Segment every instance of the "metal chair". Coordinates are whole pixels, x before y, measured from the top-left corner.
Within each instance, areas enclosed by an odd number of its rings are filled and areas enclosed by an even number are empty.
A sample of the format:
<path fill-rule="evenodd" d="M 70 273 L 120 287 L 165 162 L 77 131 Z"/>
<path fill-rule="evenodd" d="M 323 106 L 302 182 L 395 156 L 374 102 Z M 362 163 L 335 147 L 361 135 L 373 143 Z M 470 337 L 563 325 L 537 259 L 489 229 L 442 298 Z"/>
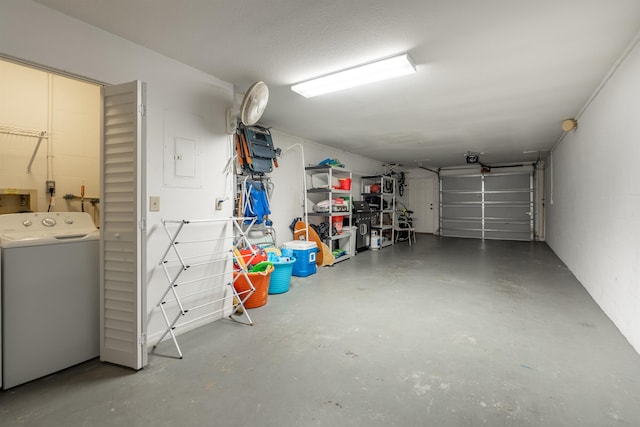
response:
<path fill-rule="evenodd" d="M 395 242 L 404 241 L 408 241 L 410 246 L 412 245 L 412 239 L 416 243 L 416 236 L 415 229 L 413 226 L 413 221 L 411 215 L 413 212 L 405 208 L 400 210 L 399 210 L 394 213 L 396 217 L 394 222 Z"/>

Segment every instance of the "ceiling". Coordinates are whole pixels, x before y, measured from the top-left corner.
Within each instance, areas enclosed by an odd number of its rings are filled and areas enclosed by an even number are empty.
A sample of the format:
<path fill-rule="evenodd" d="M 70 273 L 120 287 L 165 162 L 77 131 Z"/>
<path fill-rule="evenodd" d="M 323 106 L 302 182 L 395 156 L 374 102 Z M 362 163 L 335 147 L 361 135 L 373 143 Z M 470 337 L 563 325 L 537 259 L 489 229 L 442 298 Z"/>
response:
<path fill-rule="evenodd" d="M 560 140 L 562 120 L 577 115 L 640 29 L 640 0 L 357 0 L 36 0 L 42 4 L 230 82 L 241 93 L 255 80 L 264 80 L 270 88 L 270 102 L 260 123 L 283 132 L 385 162 L 440 167 L 464 164 L 466 150 L 483 153 L 479 159 L 488 164 L 532 161 Z M 290 90 L 290 85 L 328 73 L 408 51 L 418 69 L 416 74 L 306 100 Z"/>

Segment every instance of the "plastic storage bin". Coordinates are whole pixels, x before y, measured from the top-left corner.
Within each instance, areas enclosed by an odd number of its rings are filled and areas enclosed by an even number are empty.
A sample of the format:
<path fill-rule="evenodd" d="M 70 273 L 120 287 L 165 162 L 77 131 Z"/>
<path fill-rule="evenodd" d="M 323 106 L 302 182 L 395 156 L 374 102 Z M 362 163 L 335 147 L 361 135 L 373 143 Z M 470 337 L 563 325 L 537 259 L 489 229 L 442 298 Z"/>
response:
<path fill-rule="evenodd" d="M 317 246 L 315 242 L 297 240 L 297 241 L 284 242 L 283 247 L 291 249 L 296 260 L 297 261 L 293 264 L 292 275 L 299 277 L 306 277 L 316 273 L 317 268 L 316 263 L 316 258 Z"/>
<path fill-rule="evenodd" d="M 336 216 L 332 218 L 332 224 L 335 228 L 338 234 L 341 234 L 343 230 L 343 222 L 345 217 L 343 216 Z"/>
<path fill-rule="evenodd" d="M 278 294 L 287 292 L 289 290 L 293 267 L 297 259 L 293 257 L 281 257 L 276 261 L 272 261 L 274 268 L 274 270 L 271 275 L 269 286 L 269 294 Z"/>
<path fill-rule="evenodd" d="M 351 185 L 352 179 L 350 178 L 343 178 L 339 179 L 339 185 L 340 189 L 346 190 L 350 190 L 351 189 Z"/>
<path fill-rule="evenodd" d="M 244 307 L 248 309 L 262 306 L 266 304 L 268 295 L 271 274 L 274 270 L 274 266 L 269 265 L 265 271 L 261 272 L 251 272 L 247 273 L 256 291 L 244 302 Z M 245 275 L 238 271 L 234 271 L 234 281 L 233 285 L 236 291 L 240 294 L 240 298 L 244 299 L 250 289 L 250 286 L 247 281 Z"/>

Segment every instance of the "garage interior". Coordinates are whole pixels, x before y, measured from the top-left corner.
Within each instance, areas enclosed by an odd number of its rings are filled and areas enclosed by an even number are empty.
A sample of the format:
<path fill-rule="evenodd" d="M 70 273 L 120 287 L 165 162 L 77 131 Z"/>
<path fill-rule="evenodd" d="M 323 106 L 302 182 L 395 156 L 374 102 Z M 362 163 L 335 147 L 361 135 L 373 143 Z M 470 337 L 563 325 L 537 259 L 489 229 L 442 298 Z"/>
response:
<path fill-rule="evenodd" d="M 131 300 L 120 301 L 134 316 L 132 352 L 121 364 L 114 355 L 109 319 L 102 318 L 100 357 L 0 393 L 1 425 L 420 425 L 567 426 L 640 425 L 640 289 L 637 278 L 640 273 L 640 190 L 637 170 L 640 96 L 640 4 L 635 1 L 527 1 L 450 2 L 426 1 L 323 3 L 286 0 L 276 2 L 176 2 L 49 0 L 9 1 L 0 4 L 0 56 L 6 61 L 101 86 L 104 99 L 122 96 L 122 87 L 136 89 L 145 108 L 138 110 L 140 143 L 129 159 L 139 178 L 129 200 L 114 202 L 108 167 L 112 152 L 102 153 L 101 198 L 94 220 L 101 228 L 104 260 L 126 263 L 132 274 Z M 305 213 L 305 169 L 329 158 L 340 160 L 353 174 L 352 197 L 364 196 L 367 177 L 402 169 L 408 184 L 396 202 L 414 211 L 417 235 L 414 243 L 388 241 L 307 277 L 292 277 L 289 292 L 270 296 L 266 306 L 249 310 L 254 326 L 247 326 L 221 315 L 196 322 L 177 334 L 185 357 L 176 359 L 173 342 L 164 338 L 162 254 L 168 240 L 161 230 L 167 219 L 227 219 L 233 215 L 237 176 L 228 172 L 235 152 L 228 128 L 229 112 L 238 108 L 244 92 L 257 80 L 269 85 L 269 102 L 259 123 L 269 129 L 280 154 L 277 167 L 268 175 L 274 188 L 270 218 L 279 243 L 292 239 L 290 220 Z M 291 90 L 292 84 L 406 52 L 412 58 L 415 74 L 306 99 Z M 35 183 L 17 180 L 19 172 L 0 173 L 0 190 L 28 184 L 27 196 L 43 205 L 50 174 L 39 169 Z M 115 245 L 111 226 L 123 213 L 122 204 L 137 229 L 131 246 Z M 176 152 L 178 142 L 188 149 L 193 170 L 187 170 Z M 14 169 L 0 138 L 0 170 Z M 50 152 L 34 154 L 36 169 L 54 157 Z M 108 134 L 110 103 L 104 103 L 101 120 Z M 56 175 L 76 167 L 70 162 L 55 164 Z M 101 293 L 105 313 L 115 303 Z M 23 32 L 27 22 L 38 31 Z"/>
<path fill-rule="evenodd" d="M 559 259 L 543 243 L 443 238 L 421 235 L 412 250 L 406 244 L 358 255 L 354 261 L 321 271 L 313 284 L 294 277 L 291 290 L 270 300 L 264 309 L 251 310 L 256 326 L 250 328 L 224 320 L 182 335 L 181 344 L 186 353 L 183 360 L 165 356 L 175 352 L 170 342 L 162 343 L 146 368 L 137 373 L 94 360 L 1 394 L 3 425 L 172 425 L 179 422 L 188 425 L 244 425 L 251 426 L 363 425 L 520 426 L 557 425 L 575 426 L 632 425 L 638 423 L 639 367 L 638 356 Z"/>

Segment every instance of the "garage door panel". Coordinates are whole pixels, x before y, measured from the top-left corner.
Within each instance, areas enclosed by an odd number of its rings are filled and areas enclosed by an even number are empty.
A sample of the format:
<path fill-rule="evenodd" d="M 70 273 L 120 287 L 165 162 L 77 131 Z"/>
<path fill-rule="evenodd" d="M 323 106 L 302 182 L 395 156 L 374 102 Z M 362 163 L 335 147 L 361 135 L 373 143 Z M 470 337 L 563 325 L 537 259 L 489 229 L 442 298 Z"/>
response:
<path fill-rule="evenodd" d="M 509 221 L 485 220 L 484 225 L 486 230 L 496 230 L 509 231 L 526 232 L 528 233 L 530 228 L 529 221 Z"/>
<path fill-rule="evenodd" d="M 495 206 L 485 206 L 484 213 L 484 218 L 498 218 L 507 221 L 511 219 L 521 220 L 525 220 L 529 221 L 530 219 L 529 212 L 530 214 L 530 206 L 526 205 L 519 205 L 515 206 L 511 205 L 502 205 L 498 206 L 494 205 Z"/>
<path fill-rule="evenodd" d="M 484 239 L 503 240 L 514 240 L 531 241 L 530 234 L 528 231 L 519 232 L 506 230 L 502 231 L 496 230 L 485 230 L 484 235 Z"/>
<path fill-rule="evenodd" d="M 473 238 L 481 239 L 483 236 L 482 230 L 469 230 L 453 229 L 449 229 L 443 236 L 450 237 Z"/>
<path fill-rule="evenodd" d="M 442 236 L 513 240 L 533 240 L 533 184 L 532 173 L 526 173 L 509 173 L 488 175 L 447 176 L 441 177 L 441 208 L 440 232 Z"/>
<path fill-rule="evenodd" d="M 531 193 L 527 190 L 525 191 L 513 191 L 491 192 L 485 192 L 484 197 L 485 202 L 515 202 L 530 203 L 531 197 Z"/>
<path fill-rule="evenodd" d="M 442 181 L 442 189 L 446 191 L 482 191 L 482 184 L 480 180 L 479 182 L 480 175 L 475 175 L 473 176 L 458 176 L 446 177 L 449 178 L 445 181 Z"/>
<path fill-rule="evenodd" d="M 481 192 L 448 192 L 443 194 L 442 202 L 446 204 L 474 204 L 482 205 L 482 196 Z"/>
<path fill-rule="evenodd" d="M 452 229 L 477 230 L 482 231 L 482 219 L 474 220 L 448 220 L 444 219 L 442 223 L 443 227 L 451 230 Z"/>
<path fill-rule="evenodd" d="M 510 189 L 530 189 L 530 179 L 531 175 L 527 173 L 528 174 L 515 174 L 493 175 L 484 175 L 484 190 L 486 191 Z"/>
<path fill-rule="evenodd" d="M 454 206 L 446 206 L 442 208 L 442 213 L 443 218 L 468 218 L 472 217 L 482 219 L 482 206 L 464 205 L 456 205 Z"/>

